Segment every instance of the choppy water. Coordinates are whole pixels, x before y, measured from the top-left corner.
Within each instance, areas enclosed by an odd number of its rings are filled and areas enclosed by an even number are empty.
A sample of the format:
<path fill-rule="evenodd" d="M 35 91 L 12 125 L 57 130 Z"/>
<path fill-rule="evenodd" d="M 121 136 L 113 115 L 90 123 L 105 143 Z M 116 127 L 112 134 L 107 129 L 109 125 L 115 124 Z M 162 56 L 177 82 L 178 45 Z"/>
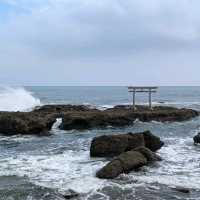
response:
<path fill-rule="evenodd" d="M 14 136 L 10 137 L 0 136 L 0 200 L 34 200 L 61 199 L 53 194 L 55 190 L 64 191 L 70 189 L 74 190 L 81 194 L 79 199 L 99 200 L 110 199 L 115 199 L 160 200 L 187 199 L 193 200 L 200 199 L 200 147 L 193 145 L 192 137 L 200 130 L 200 118 L 196 118 L 186 122 L 163 123 L 157 122 L 143 123 L 138 121 L 132 126 L 121 129 L 118 128 L 87 131 L 82 132 L 76 131 L 60 131 L 55 124 L 52 131 L 53 135 L 46 137 L 22 136 Z M 133 172 L 127 175 L 122 175 L 114 180 L 102 180 L 95 178 L 95 172 L 107 163 L 108 161 L 102 158 L 99 159 L 89 158 L 89 151 L 90 143 L 93 137 L 104 134 L 111 134 L 142 131 L 147 129 L 160 136 L 166 145 L 158 152 L 164 161 L 143 168 L 138 172 Z M 20 107 L 20 100 L 17 103 L 17 108 L 28 109 L 37 104 L 56 103 L 72 103 L 81 104 L 85 103 L 100 106 L 110 106 L 118 104 L 126 104 L 131 102 L 131 96 L 129 98 L 126 87 L 28 87 L 22 91 L 27 95 L 26 90 L 30 90 L 28 101 L 33 103 L 26 103 L 27 107 Z M 167 104 L 198 109 L 200 108 L 200 87 L 162 87 L 154 98 L 155 103 L 164 102 Z M 191 189 L 191 194 L 183 194 L 173 189 L 177 186 L 183 186 Z M 8 100 L 12 95 L 11 91 L 9 98 L 4 89 L 3 98 Z M 0 103 L 0 108 L 7 108 L 2 102 L 7 102 L 2 100 Z M 141 95 L 138 99 L 140 102 L 145 103 L 144 99 Z M 9 107 L 13 103 L 11 98 L 9 102 Z M 22 99 L 18 93 L 14 90 L 16 95 Z"/>

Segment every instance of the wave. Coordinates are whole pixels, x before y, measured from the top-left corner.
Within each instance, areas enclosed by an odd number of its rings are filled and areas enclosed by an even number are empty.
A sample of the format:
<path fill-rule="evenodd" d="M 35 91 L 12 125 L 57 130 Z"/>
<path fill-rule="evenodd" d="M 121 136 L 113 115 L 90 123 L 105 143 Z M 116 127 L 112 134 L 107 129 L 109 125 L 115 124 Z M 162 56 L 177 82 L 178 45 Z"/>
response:
<path fill-rule="evenodd" d="M 33 95 L 29 90 L 28 92 L 25 88 L 17 87 L 19 88 L 7 87 L 0 87 L 0 111 L 29 111 L 33 109 L 35 107 L 41 105 L 40 99 L 37 98 L 33 96 Z"/>

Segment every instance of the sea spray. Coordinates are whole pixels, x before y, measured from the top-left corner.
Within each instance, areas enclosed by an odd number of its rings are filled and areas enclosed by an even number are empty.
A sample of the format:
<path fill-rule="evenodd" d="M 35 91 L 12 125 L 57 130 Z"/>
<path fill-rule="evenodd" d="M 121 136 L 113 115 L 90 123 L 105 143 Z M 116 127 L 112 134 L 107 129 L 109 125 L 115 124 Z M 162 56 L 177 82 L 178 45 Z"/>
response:
<path fill-rule="evenodd" d="M 24 88 L 19 87 L 15 88 L 11 87 L 0 87 L 0 111 L 29 111 L 35 107 L 40 105 L 41 103 L 39 99 L 33 96 L 31 92 L 28 91 Z"/>

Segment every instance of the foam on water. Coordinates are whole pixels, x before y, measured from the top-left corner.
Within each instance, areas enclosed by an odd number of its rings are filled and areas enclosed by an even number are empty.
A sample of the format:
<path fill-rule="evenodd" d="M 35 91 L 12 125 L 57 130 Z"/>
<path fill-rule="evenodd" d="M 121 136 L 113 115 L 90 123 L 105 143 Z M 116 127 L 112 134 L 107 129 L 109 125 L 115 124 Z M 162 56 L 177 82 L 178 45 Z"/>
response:
<path fill-rule="evenodd" d="M 0 111 L 28 111 L 41 104 L 41 103 L 39 99 L 34 97 L 31 92 L 28 91 L 24 88 L 19 88 L 21 87 L 16 88 L 6 87 L 0 87 Z"/>
<path fill-rule="evenodd" d="M 172 187 L 176 187 L 179 186 L 194 189 L 199 189 L 200 182 L 199 178 L 200 174 L 199 162 L 200 162 L 200 146 L 193 146 L 193 142 L 191 137 L 181 138 L 177 138 L 173 137 L 167 139 L 166 144 L 159 152 L 160 155 L 163 159 L 163 161 L 159 163 L 154 167 L 145 167 L 141 173 L 132 173 L 132 175 L 142 182 L 147 183 L 157 183 L 165 185 Z"/>
<path fill-rule="evenodd" d="M 90 192 L 99 188 L 103 185 L 105 181 L 95 178 L 95 174 L 96 170 L 103 166 L 104 162 L 100 160 L 92 162 L 89 156 L 89 151 L 82 151 L 76 152 L 72 151 L 68 151 L 63 154 L 55 155 L 40 155 L 36 156 L 24 154 L 14 156 L 10 158 L 2 159 L 0 162 L 0 176 L 11 175 L 15 175 L 21 177 L 25 176 L 31 179 L 35 183 L 43 186 L 57 189 L 62 190 L 72 189 L 80 193 L 85 193 Z"/>

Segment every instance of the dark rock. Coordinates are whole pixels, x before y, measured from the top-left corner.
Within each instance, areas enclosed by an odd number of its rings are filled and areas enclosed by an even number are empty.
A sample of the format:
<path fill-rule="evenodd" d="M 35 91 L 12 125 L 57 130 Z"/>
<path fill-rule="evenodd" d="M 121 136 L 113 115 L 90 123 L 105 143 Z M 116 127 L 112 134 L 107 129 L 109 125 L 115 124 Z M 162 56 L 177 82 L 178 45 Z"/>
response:
<path fill-rule="evenodd" d="M 193 137 L 193 140 L 195 144 L 196 144 L 200 143 L 200 133 L 197 134 L 197 135 Z"/>
<path fill-rule="evenodd" d="M 164 144 L 160 139 L 159 137 L 155 136 L 149 131 L 144 131 L 146 132 L 138 133 L 133 133 L 114 135 L 106 135 L 98 137 L 96 137 L 92 140 L 90 150 L 90 155 L 93 157 L 110 157 L 119 155 L 124 152 L 134 149 L 141 146 L 149 148 L 151 151 L 155 151 L 161 148 Z"/>
<path fill-rule="evenodd" d="M 149 131 L 146 131 L 142 133 L 144 137 L 145 144 L 145 148 L 146 147 L 152 151 L 154 151 L 154 152 L 160 149 L 164 144 L 165 143 L 161 141 L 160 138 L 154 135 Z"/>
<path fill-rule="evenodd" d="M 70 189 L 66 192 L 65 193 L 63 196 L 65 199 L 71 199 L 79 196 L 79 194 L 74 191 Z"/>
<path fill-rule="evenodd" d="M 189 109 L 180 109 L 172 107 L 156 106 L 153 110 L 149 110 L 147 106 L 137 106 L 137 110 L 135 111 L 129 106 L 116 106 L 116 107 L 102 111 L 94 109 L 83 109 L 83 111 L 79 110 L 73 110 L 70 112 L 62 112 L 63 120 L 61 127 L 61 129 L 67 130 L 76 129 L 85 129 L 100 128 L 110 126 L 116 127 L 117 126 L 123 126 L 132 125 L 135 120 L 138 119 L 141 121 L 150 121 L 154 120 L 163 122 L 166 121 L 182 121 L 190 119 L 199 115 L 199 112 Z"/>
<path fill-rule="evenodd" d="M 135 170 L 147 164 L 147 160 L 145 156 L 139 152 L 135 151 L 130 151 L 123 153 L 105 166 L 100 170 L 96 173 L 96 175 L 98 178 L 107 179 L 111 179 L 115 178 L 122 173 L 127 173 L 131 171 L 131 170 Z"/>
<path fill-rule="evenodd" d="M 137 111 L 134 112 L 131 106 L 117 106 L 113 108 L 102 111 L 82 105 L 47 105 L 40 107 L 36 108 L 34 111 L 25 113 L 23 112 L 0 112 L 0 133 L 5 134 L 39 134 L 47 133 L 51 129 L 52 125 L 56 118 L 62 118 L 62 122 L 60 128 L 64 130 L 70 130 L 75 129 L 79 130 L 97 128 L 104 128 L 109 126 L 116 127 L 121 127 L 129 125 L 132 125 L 135 120 L 138 119 L 142 121 L 149 121 L 153 120 L 160 121 L 182 121 L 190 119 L 199 115 L 199 112 L 189 109 L 180 109 L 169 107 L 156 107 L 155 106 L 153 110 L 149 110 L 147 106 L 137 106 Z"/>
<path fill-rule="evenodd" d="M 105 135 L 98 137 L 94 138 L 92 141 L 90 149 L 90 155 L 93 157 L 109 157 L 116 156 L 122 153 L 140 146 L 144 146 L 145 144 L 143 135 L 139 133 L 134 134 L 130 133 L 126 134 L 114 135 Z"/>
<path fill-rule="evenodd" d="M 55 121 L 55 118 L 48 116 L 44 117 L 44 116 L 37 115 L 29 113 L 25 113 L 15 112 L 17 113 L 11 112 L 1 112 L 0 115 L 0 133 L 3 134 L 7 135 L 24 134 L 34 134 L 38 135 L 47 134 L 48 132 L 51 128 Z"/>
<path fill-rule="evenodd" d="M 72 105 L 68 104 L 66 105 L 43 105 L 45 106 L 36 107 L 36 109 L 32 112 L 41 113 L 58 113 L 62 112 L 62 113 L 66 112 L 70 112 L 74 111 L 72 112 L 88 111 L 93 110 L 87 106 L 83 105 Z"/>
<path fill-rule="evenodd" d="M 96 175 L 98 178 L 111 179 L 115 178 L 116 177 L 120 174 L 123 173 L 123 167 L 121 162 L 119 162 L 121 161 L 117 159 L 115 160 L 114 160 L 109 163 L 96 173 Z"/>
<path fill-rule="evenodd" d="M 176 187 L 175 190 L 179 192 L 186 193 L 190 193 L 190 189 L 188 188 L 180 187 Z"/>
<path fill-rule="evenodd" d="M 132 119 L 127 116 L 122 115 L 124 114 L 111 113 L 107 113 L 103 111 L 89 111 L 91 112 L 86 112 L 68 113 L 63 115 L 63 120 L 61 125 L 60 128 L 66 130 L 73 130 L 71 129 L 81 130 L 94 128 L 98 128 L 110 126 L 124 126 L 132 124 Z"/>
<path fill-rule="evenodd" d="M 156 161 L 160 161 L 163 159 L 161 157 L 147 148 L 145 147 L 138 147 L 133 150 L 136 151 L 137 151 L 144 155 L 146 157 L 147 161 L 152 162 Z"/>

